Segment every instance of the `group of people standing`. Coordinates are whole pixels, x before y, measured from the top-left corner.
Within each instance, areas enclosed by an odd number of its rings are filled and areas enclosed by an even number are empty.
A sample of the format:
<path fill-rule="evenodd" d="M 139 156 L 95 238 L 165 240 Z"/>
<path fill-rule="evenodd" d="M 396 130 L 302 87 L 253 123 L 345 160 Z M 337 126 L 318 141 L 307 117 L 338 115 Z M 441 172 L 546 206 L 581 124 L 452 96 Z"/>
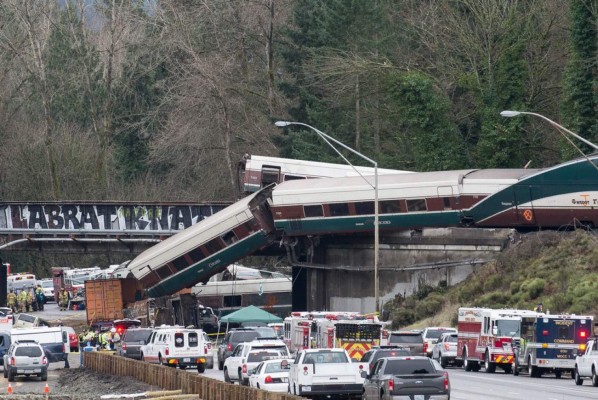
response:
<path fill-rule="evenodd" d="M 79 342 L 81 347 L 90 346 L 95 347 L 99 350 L 103 349 L 108 350 L 115 350 L 116 346 L 120 341 L 120 336 L 114 327 L 108 331 L 100 332 L 96 330 L 89 329 L 85 331 L 80 333 L 79 338 Z"/>
<path fill-rule="evenodd" d="M 45 297 L 41 285 L 39 285 L 35 288 L 26 288 L 19 290 L 10 289 L 10 292 L 7 296 L 7 305 L 12 309 L 13 313 L 22 312 L 43 311 L 45 302 Z"/>

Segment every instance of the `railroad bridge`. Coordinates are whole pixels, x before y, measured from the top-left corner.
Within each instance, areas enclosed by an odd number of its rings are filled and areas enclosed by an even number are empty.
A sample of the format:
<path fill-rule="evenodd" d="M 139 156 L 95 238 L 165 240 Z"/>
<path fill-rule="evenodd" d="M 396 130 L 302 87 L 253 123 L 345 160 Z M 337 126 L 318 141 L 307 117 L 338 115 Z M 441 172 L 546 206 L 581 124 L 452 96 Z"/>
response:
<path fill-rule="evenodd" d="M 8 203 L 0 203 L 0 235 L 3 239 L 0 248 L 0 254 L 11 251 L 35 251 L 71 253 L 102 253 L 109 252 L 130 254 L 132 258 L 149 247 L 223 209 L 231 203 L 144 203 L 122 202 L 62 202 Z M 510 241 L 514 232 L 509 229 L 441 228 L 385 233 L 380 236 L 380 297 L 382 305 L 399 294 L 410 294 L 422 284 L 435 285 L 443 281 L 452 285 L 465 279 L 475 267 L 495 257 Z M 375 309 L 373 269 L 374 247 L 372 234 L 344 236 L 336 235 L 319 237 L 315 246 L 313 237 L 303 238 L 292 246 L 275 243 L 263 251 L 265 255 L 287 255 L 293 266 L 293 308 L 297 310 L 325 309 L 370 312 Z"/>

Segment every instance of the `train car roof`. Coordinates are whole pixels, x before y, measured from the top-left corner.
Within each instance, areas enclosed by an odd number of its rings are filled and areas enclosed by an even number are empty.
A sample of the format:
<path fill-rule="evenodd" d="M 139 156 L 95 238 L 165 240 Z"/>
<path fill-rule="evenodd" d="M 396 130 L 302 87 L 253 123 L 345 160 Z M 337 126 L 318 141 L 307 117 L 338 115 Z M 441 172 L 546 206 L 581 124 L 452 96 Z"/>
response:
<path fill-rule="evenodd" d="M 491 180 L 500 180 L 504 179 L 509 180 L 519 180 L 526 177 L 535 174 L 543 169 L 482 169 L 480 170 L 475 170 L 464 177 L 465 179 L 470 180 L 476 179 Z"/>
<path fill-rule="evenodd" d="M 184 242 L 196 239 L 203 231 L 220 224 L 222 220 L 232 216 L 248 208 L 249 203 L 265 189 L 254 193 L 233 204 L 205 219 L 181 231 L 144 251 L 131 261 L 127 268 L 132 272 L 141 268 L 147 265 L 149 261 L 172 248 Z"/>

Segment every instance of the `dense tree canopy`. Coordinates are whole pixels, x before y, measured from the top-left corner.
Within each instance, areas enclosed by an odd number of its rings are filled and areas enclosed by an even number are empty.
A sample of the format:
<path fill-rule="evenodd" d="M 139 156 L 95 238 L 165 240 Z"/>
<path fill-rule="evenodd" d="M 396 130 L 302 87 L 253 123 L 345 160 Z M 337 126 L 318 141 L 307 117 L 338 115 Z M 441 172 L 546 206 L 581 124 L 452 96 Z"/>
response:
<path fill-rule="evenodd" d="M 527 117 L 504 119 L 498 114 L 507 108 L 541 113 L 593 141 L 598 140 L 598 35 L 598 0 L 516 0 L 505 2 L 490 0 L 215 0 L 207 2 L 172 0 L 3 0 L 0 4 L 0 189 L 2 199 L 15 201 L 84 199 L 147 200 L 232 200 L 236 194 L 236 163 L 246 153 L 282 156 L 320 161 L 343 162 L 311 131 L 294 126 L 280 130 L 272 123 L 279 119 L 309 123 L 379 162 L 380 167 L 422 171 L 473 168 L 546 166 L 577 155 L 543 120 Z M 361 159 L 350 157 L 355 163 L 365 165 Z"/>

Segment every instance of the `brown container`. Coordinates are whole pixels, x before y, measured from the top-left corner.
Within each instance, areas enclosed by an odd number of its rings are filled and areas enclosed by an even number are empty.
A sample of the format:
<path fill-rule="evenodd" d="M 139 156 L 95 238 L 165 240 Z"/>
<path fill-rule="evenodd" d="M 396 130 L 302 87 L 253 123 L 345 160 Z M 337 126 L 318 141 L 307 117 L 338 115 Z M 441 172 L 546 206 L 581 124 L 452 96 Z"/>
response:
<path fill-rule="evenodd" d="M 85 291 L 87 320 L 88 324 L 100 321 L 111 321 L 124 318 L 123 311 L 127 304 L 140 299 L 143 292 L 142 288 L 136 279 L 127 278 L 125 279 L 114 279 L 92 280 L 85 281 Z"/>

